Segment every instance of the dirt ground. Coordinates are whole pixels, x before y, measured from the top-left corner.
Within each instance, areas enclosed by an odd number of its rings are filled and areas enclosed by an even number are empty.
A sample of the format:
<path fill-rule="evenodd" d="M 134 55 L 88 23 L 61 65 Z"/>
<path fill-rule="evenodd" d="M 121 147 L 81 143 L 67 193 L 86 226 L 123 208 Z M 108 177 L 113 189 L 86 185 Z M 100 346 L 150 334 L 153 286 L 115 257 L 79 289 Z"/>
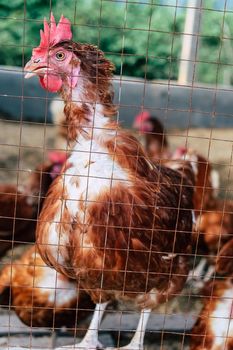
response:
<path fill-rule="evenodd" d="M 28 173 L 47 157 L 47 152 L 55 148 L 63 149 L 64 145 L 56 143 L 56 127 L 49 125 L 0 121 L 0 183 L 11 183 L 20 185 L 27 180 Z M 208 159 L 209 159 L 215 169 L 219 172 L 220 180 L 219 196 L 223 198 L 233 198 L 232 145 L 233 133 L 233 129 L 219 129 L 215 130 L 203 129 L 191 129 L 187 131 L 175 130 L 169 131 L 169 140 L 171 145 L 171 149 L 181 145 L 190 147 L 196 150 Z M 157 334 L 148 333 L 146 340 L 146 349 L 149 350 L 159 349 L 168 350 L 188 349 L 188 340 L 185 336 L 185 332 L 171 333 L 161 332 Z M 191 295 L 189 288 L 186 288 L 183 295 L 160 309 L 160 313 L 183 313 L 192 312 L 197 315 L 201 307 L 195 295 Z M 24 247 L 15 248 L 14 257 L 20 256 Z M 1 262 L 11 261 L 12 253 L 8 253 Z M 18 337 L 11 336 L 11 342 L 19 344 Z M 41 340 L 41 344 L 48 342 L 48 338 L 44 337 Z M 64 338 L 58 338 L 58 344 L 64 343 Z M 38 345 L 38 340 L 33 341 Z"/>

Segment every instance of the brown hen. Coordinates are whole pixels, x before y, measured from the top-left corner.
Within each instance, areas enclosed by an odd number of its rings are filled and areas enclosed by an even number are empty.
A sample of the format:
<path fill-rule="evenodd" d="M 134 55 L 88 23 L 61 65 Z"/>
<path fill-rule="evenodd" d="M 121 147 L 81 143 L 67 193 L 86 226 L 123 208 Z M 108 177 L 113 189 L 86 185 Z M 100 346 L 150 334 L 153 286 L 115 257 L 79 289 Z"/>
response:
<path fill-rule="evenodd" d="M 10 306 L 16 313 L 23 323 L 31 327 L 43 327 L 58 328 L 63 326 L 74 329 L 79 329 L 81 322 L 84 327 L 83 322 L 92 311 L 94 309 L 94 305 L 89 296 L 82 289 L 77 290 L 76 281 L 68 279 L 67 277 L 56 272 L 45 264 L 37 251 L 35 246 L 32 246 L 23 254 L 21 258 L 5 266 L 0 273 L 0 301 L 1 305 Z"/>
<path fill-rule="evenodd" d="M 45 21 L 40 46 L 33 50 L 32 59 L 26 64 L 27 78 L 38 74 L 41 86 L 52 92 L 59 91 L 65 102 L 65 113 L 68 126 L 69 138 L 74 141 L 74 145 L 62 175 L 57 177 L 50 188 L 42 209 L 37 228 L 37 244 L 44 261 L 58 271 L 78 280 L 82 288 L 86 290 L 97 305 L 89 328 L 82 342 L 74 348 L 95 349 L 102 346 L 98 340 L 98 328 L 107 304 L 114 299 L 132 300 L 142 310 L 137 330 L 131 342 L 125 349 L 142 349 L 145 330 L 151 309 L 179 293 L 182 289 L 189 271 L 188 258 L 190 251 L 192 224 L 192 206 L 193 182 L 178 172 L 162 166 L 155 166 L 145 155 L 138 141 L 128 133 L 122 130 L 119 125 L 110 119 L 117 111 L 113 105 L 112 80 L 113 66 L 95 46 L 73 42 L 69 20 L 62 16 L 58 26 L 51 15 L 51 25 Z"/>

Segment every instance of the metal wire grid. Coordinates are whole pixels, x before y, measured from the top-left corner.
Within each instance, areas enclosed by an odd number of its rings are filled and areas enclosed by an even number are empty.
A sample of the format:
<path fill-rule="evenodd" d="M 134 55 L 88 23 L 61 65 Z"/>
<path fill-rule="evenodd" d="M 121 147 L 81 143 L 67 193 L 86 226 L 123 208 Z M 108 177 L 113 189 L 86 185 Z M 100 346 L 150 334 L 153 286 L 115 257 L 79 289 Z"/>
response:
<path fill-rule="evenodd" d="M 120 85 L 118 98 L 121 108 L 122 81 L 127 81 L 127 78 L 122 76 L 124 63 L 123 60 L 124 56 L 131 55 L 124 53 L 124 30 L 139 30 L 148 32 L 148 44 L 149 42 L 150 33 L 154 31 L 150 26 L 152 15 L 148 24 L 148 29 L 136 28 L 131 28 L 127 27 L 127 9 L 129 4 L 145 5 L 150 6 L 162 6 L 170 8 L 174 8 L 174 24 L 176 16 L 178 10 L 186 8 L 185 5 L 181 5 L 178 0 L 173 4 L 169 3 L 159 4 L 152 1 L 150 3 L 141 1 L 117 1 L 125 4 L 125 10 L 124 23 L 123 27 L 115 27 L 103 26 L 103 24 L 94 25 L 88 24 L 89 27 L 95 27 L 98 31 L 98 41 L 100 44 L 101 36 L 101 28 L 105 27 L 106 29 L 111 28 L 117 29 L 122 31 L 122 50 L 119 54 L 121 57 L 120 77 L 114 78 L 119 80 Z M 202 89 L 210 90 L 214 91 L 214 96 L 211 115 L 213 119 L 213 125 L 210 131 L 210 137 L 196 136 L 189 136 L 192 114 L 197 111 L 193 106 L 191 93 L 190 98 L 190 108 L 177 110 L 181 112 L 187 112 L 189 115 L 189 125 L 186 134 L 181 134 L 177 131 L 173 131 L 165 135 L 182 137 L 184 139 L 183 144 L 187 146 L 191 138 L 198 140 L 208 140 L 209 144 L 207 150 L 207 157 L 208 161 L 210 157 L 211 146 L 213 141 L 223 141 L 232 144 L 232 141 L 226 138 L 222 138 L 213 137 L 214 120 L 216 115 L 216 98 L 219 90 L 218 81 L 218 72 L 222 64 L 220 59 L 221 55 L 222 45 L 220 45 L 219 58 L 215 63 L 217 66 L 217 73 L 215 86 L 209 87 L 201 85 Z M 17 188 L 19 185 L 19 174 L 26 171 L 20 168 L 20 160 L 22 157 L 22 149 L 27 148 L 33 150 L 43 150 L 43 159 L 45 160 L 48 149 L 46 145 L 47 109 L 45 113 L 44 130 L 44 140 L 42 146 L 35 147 L 25 146 L 22 144 L 23 120 L 23 104 L 21 110 L 21 120 L 19 123 L 19 144 L 5 142 L 0 145 L 5 146 L 18 147 L 18 160 L 16 170 L 8 169 L 11 171 L 16 171 L 16 178 Z M 185 336 L 188 334 L 189 330 L 171 331 L 164 330 L 165 321 L 164 317 L 164 323 L 160 333 L 161 339 L 160 347 L 162 348 L 164 340 L 167 334 L 172 335 L 180 335 L 182 339 L 179 349 L 184 349 Z M 162 58 L 157 56 L 152 56 L 148 54 L 148 48 L 147 46 L 143 95 L 141 108 L 144 108 L 145 91 L 147 84 L 158 84 L 157 82 L 148 82 L 147 77 L 147 58 L 160 59 L 167 59 L 166 57 Z M 165 82 L 159 82 L 159 84 L 163 84 L 168 87 L 167 101 L 167 105 L 164 109 L 164 122 L 166 122 L 168 112 L 173 110 L 169 108 L 170 88 L 177 84 L 169 79 Z M 223 33 L 224 20 L 226 13 L 231 13 L 233 12 L 228 6 L 228 1 L 226 0 L 222 9 L 216 10 L 223 13 L 223 17 L 221 33 Z M 188 298 L 187 305 L 191 304 L 191 299 L 198 297 L 192 291 L 191 286 L 181 295 Z M 229 168 L 226 181 L 230 183 L 232 160 L 232 149 L 229 163 L 224 164 Z M 112 0 L 100 0 L 99 22 L 101 22 L 102 7 L 103 3 L 116 2 Z M 171 57 L 173 57 L 173 44 L 177 33 L 160 31 L 167 34 L 172 34 Z M 225 204 L 228 192 L 224 187 L 220 187 L 220 190 L 225 192 L 224 199 L 223 216 L 225 212 Z M 194 89 L 200 85 L 193 81 L 191 84 L 187 83 L 184 86 Z M 77 16 L 79 1 L 75 1 L 74 20 Z M 22 96 L 13 96 L 21 98 L 23 102 L 24 96 L 24 80 L 22 80 Z M 53 2 L 50 0 L 48 4 L 48 14 L 53 8 Z M 32 346 L 33 328 L 31 326 L 30 343 L 30 347 Z M 14 231 L 13 229 L 12 249 L 17 241 L 14 236 Z M 162 108 L 149 108 L 154 112 L 161 112 Z M 46 101 L 47 107 L 50 99 L 47 95 L 45 98 L 38 98 Z M 217 9 L 205 8 L 202 2 L 202 10 L 213 11 Z M 209 63 L 200 60 L 195 56 L 195 63 Z M 139 107 L 130 102 L 124 107 Z M 26 18 L 26 12 L 24 12 L 24 24 L 28 21 L 34 21 Z M 164 315 L 169 316 L 169 311 L 165 305 Z M 139 84 L 142 82 L 134 77 L 134 84 Z M 197 33 L 198 40 L 203 38 L 202 33 Z M 11 334 L 10 329 L 10 315 L 9 318 L 9 330 L 8 337 L 10 338 Z M 232 91 L 229 89 L 220 87 L 222 91 Z M 204 115 L 209 115 L 209 113 L 204 111 L 199 111 Z M 195 260 L 198 255 L 197 250 L 193 255 Z M 230 113 L 223 116 L 231 117 L 233 115 Z M 171 60 L 169 76 L 172 68 L 172 60 Z M 222 39 L 229 39 L 229 38 L 222 35 Z M 117 54 L 108 51 L 106 54 Z M 118 344 L 120 340 L 120 331 L 118 337 Z M 16 204 L 15 211 L 14 219 L 16 219 Z M 38 123 L 28 123 L 34 126 Z M 76 336 L 76 331 L 74 334 L 74 341 Z M 200 299 L 205 296 L 199 295 Z M 12 251 L 12 262 L 13 260 L 13 249 Z M 55 328 L 53 325 L 52 329 L 54 332 Z M 31 99 L 38 99 L 36 96 Z M 26 10 L 26 0 L 24 4 Z M 215 161 L 215 166 L 219 163 Z M 17 18 L 10 18 L 13 19 L 17 21 Z M 221 227 L 224 222 L 222 219 Z M 26 45 L 23 44 L 23 50 Z M 215 280 L 215 274 L 212 279 Z M 1 17 L 2 20 L 7 18 Z M 11 123 L 17 124 L 15 121 Z M 155 32 L 159 31 L 156 28 Z M 8 43 L 3 44 L 7 46 Z M 11 71 L 15 70 L 10 68 Z M 223 165 L 222 161 L 220 164 Z M 16 200 L 17 202 L 17 193 Z"/>

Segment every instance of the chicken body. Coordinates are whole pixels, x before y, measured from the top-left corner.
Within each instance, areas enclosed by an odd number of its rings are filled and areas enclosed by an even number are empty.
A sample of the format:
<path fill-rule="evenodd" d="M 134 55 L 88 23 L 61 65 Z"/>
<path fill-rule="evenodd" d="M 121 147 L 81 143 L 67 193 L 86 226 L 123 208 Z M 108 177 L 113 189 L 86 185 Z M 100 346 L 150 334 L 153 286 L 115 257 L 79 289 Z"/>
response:
<path fill-rule="evenodd" d="M 70 280 L 65 276 L 58 273 L 45 264 L 37 251 L 35 246 L 33 246 L 25 252 L 20 259 L 4 267 L 0 274 L 0 304 L 13 308 L 16 313 L 23 323 L 31 327 L 48 327 L 55 328 L 65 326 L 73 329 L 79 326 L 80 322 L 84 321 L 94 308 L 94 305 L 89 296 L 83 291 L 77 289 L 75 280 Z"/>
<path fill-rule="evenodd" d="M 232 238 L 233 220 L 233 201 L 217 199 L 215 195 L 215 189 L 214 182 L 212 179 L 212 171 L 211 166 L 207 160 L 192 150 L 180 149 L 178 148 L 171 160 L 165 163 L 168 166 L 175 168 L 178 160 L 184 158 L 185 160 L 189 160 L 195 169 L 195 182 L 194 197 L 195 219 L 195 223 L 192 237 L 193 243 L 193 253 L 195 257 L 202 257 L 200 262 L 190 274 L 189 278 L 191 281 L 194 277 L 200 280 L 202 275 L 204 275 L 204 268 L 208 262 L 208 269 L 204 277 L 204 282 L 210 279 L 215 271 L 216 258 L 221 248 Z"/>
<path fill-rule="evenodd" d="M 194 169 L 195 177 L 194 200 L 194 207 L 196 219 L 200 214 L 201 212 L 207 208 L 210 208 L 215 199 L 215 186 L 218 184 L 215 184 L 212 178 L 213 170 L 211 166 L 210 162 L 201 155 L 192 149 L 188 149 L 183 147 L 178 147 L 169 161 L 165 162 L 165 166 L 172 166 L 172 162 L 176 162 L 182 159 L 186 161 L 190 161 Z"/>
<path fill-rule="evenodd" d="M 170 151 L 170 147 L 166 132 L 162 124 L 159 119 L 151 115 L 147 110 L 135 117 L 134 127 L 144 135 L 145 145 L 145 151 L 152 161 L 157 164 L 161 162 L 165 165 L 172 168 L 177 166 L 171 163 L 181 159 L 192 160 L 193 165 L 196 169 L 194 200 L 195 216 L 197 217 L 203 209 L 210 207 L 212 200 L 215 196 L 216 187 L 218 187 L 218 175 L 212 168 L 210 162 L 206 159 L 202 155 L 191 149 L 188 149 L 184 147 L 179 147 L 173 152 Z"/>
<path fill-rule="evenodd" d="M 144 140 L 146 153 L 153 162 L 157 162 L 171 158 L 171 153 L 169 149 L 169 143 L 167 138 L 166 131 L 163 126 L 161 122 L 157 117 L 153 116 L 146 110 L 141 113 L 135 117 L 134 124 L 133 123 L 134 128 L 144 135 Z"/>
<path fill-rule="evenodd" d="M 192 331 L 190 350 L 233 350 L 233 284 L 231 278 L 223 281 L 208 282 L 201 293 L 204 297 L 203 301 L 204 305 L 203 309 Z"/>
<path fill-rule="evenodd" d="M 195 269 L 194 275 L 202 275 L 207 261 L 209 266 L 204 278 L 204 281 L 210 280 L 215 272 L 221 275 L 233 276 L 232 254 L 233 244 L 233 203 L 229 200 L 223 201 L 219 199 L 213 198 L 208 208 L 200 212 L 200 214 L 196 220 L 195 231 L 193 235 L 193 241 L 194 251 L 196 255 L 202 256 L 205 260 L 201 260 L 199 265 Z"/>
<path fill-rule="evenodd" d="M 1 242 L 0 249 L 0 255 L 4 254 L 6 250 L 10 249 L 15 244 L 26 242 L 35 242 L 35 229 L 37 221 L 37 216 L 39 212 L 46 194 L 50 185 L 54 179 L 59 174 L 64 161 L 61 162 L 55 159 L 55 160 L 46 162 L 37 166 L 35 170 L 31 172 L 25 184 L 19 190 L 16 185 L 6 184 L 0 185 L 0 238 Z"/>
<path fill-rule="evenodd" d="M 28 223 L 28 218 L 32 218 L 33 214 L 33 206 L 31 205 L 31 201 L 28 197 L 23 190 L 17 190 L 16 186 L 9 184 L 2 184 L 0 187 L 0 237 L 4 239 L 12 239 L 14 230 L 15 230 L 17 236 L 18 232 L 23 231 Z"/>
<path fill-rule="evenodd" d="M 216 271 L 220 274 L 222 275 L 233 276 L 233 238 L 223 245 L 217 256 L 216 267 Z"/>
<path fill-rule="evenodd" d="M 97 48 L 91 45 L 72 42 L 68 20 L 62 17 L 57 27 L 52 16 L 48 48 L 44 50 L 45 43 L 33 51 L 32 59 L 27 65 L 28 77 L 38 74 L 43 87 L 51 91 L 59 90 L 65 102 L 65 111 L 68 127 L 68 137 L 74 141 L 73 149 L 62 174 L 55 179 L 44 202 L 37 228 L 37 244 L 44 261 L 58 271 L 78 280 L 82 288 L 86 290 L 97 305 L 89 330 L 81 343 L 76 348 L 95 349 L 101 346 L 97 338 L 98 327 L 108 302 L 115 299 L 132 299 L 142 310 L 137 331 L 128 348 L 142 349 L 144 333 L 150 310 L 180 292 L 187 278 L 192 226 L 192 183 L 178 172 L 165 167 L 153 165 L 145 155 L 138 141 L 128 133 L 124 132 L 111 118 L 117 112 L 112 102 L 112 65 Z M 45 25 L 43 40 L 49 31 L 48 23 Z M 45 72 L 55 71 L 55 77 Z M 59 38 L 54 34 L 61 31 Z M 60 56 L 63 61 L 60 66 Z"/>
<path fill-rule="evenodd" d="M 233 238 L 233 201 L 224 201 L 217 199 L 212 201 L 212 202 L 208 209 L 203 211 L 200 215 L 197 221 L 197 230 L 201 233 L 203 245 L 203 251 L 208 250 L 208 252 L 214 256 L 216 256 L 220 250 L 227 242 Z"/>

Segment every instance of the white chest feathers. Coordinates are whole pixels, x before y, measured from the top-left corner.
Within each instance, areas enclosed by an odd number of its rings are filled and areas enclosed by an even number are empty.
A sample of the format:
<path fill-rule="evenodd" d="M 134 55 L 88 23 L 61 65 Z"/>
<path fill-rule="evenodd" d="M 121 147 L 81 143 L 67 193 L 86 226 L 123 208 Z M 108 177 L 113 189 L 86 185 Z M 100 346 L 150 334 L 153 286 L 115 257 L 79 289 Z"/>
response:
<path fill-rule="evenodd" d="M 71 302 L 76 300 L 77 296 L 77 290 L 75 282 L 70 281 L 60 274 L 53 269 L 47 266 L 42 266 L 38 269 L 40 269 L 40 278 L 36 278 L 34 282 L 34 288 L 39 288 L 41 293 L 47 294 L 48 298 L 48 302 L 53 303 L 58 306 L 64 305 Z"/>
<path fill-rule="evenodd" d="M 217 306 L 213 313 L 210 315 L 211 319 L 211 324 L 212 332 L 213 332 L 215 336 L 214 345 L 217 346 L 223 346 L 223 350 L 224 348 L 223 344 L 225 343 L 227 338 L 233 336 L 233 321 L 231 313 L 232 313 L 233 293 L 233 286 L 225 291 L 223 295 L 219 301 Z"/>
<path fill-rule="evenodd" d="M 93 203 L 98 195 L 109 190 L 110 193 L 112 187 L 119 183 L 129 186 L 128 173 L 114 160 L 114 156 L 110 155 L 105 148 L 101 146 L 94 140 L 85 140 L 83 139 L 81 143 L 77 143 L 73 150 L 69 161 L 72 165 L 63 176 L 64 184 L 67 196 L 66 205 L 73 216 L 78 215 L 81 220 L 84 214 L 81 208 L 85 202 L 85 208 L 89 203 Z"/>

